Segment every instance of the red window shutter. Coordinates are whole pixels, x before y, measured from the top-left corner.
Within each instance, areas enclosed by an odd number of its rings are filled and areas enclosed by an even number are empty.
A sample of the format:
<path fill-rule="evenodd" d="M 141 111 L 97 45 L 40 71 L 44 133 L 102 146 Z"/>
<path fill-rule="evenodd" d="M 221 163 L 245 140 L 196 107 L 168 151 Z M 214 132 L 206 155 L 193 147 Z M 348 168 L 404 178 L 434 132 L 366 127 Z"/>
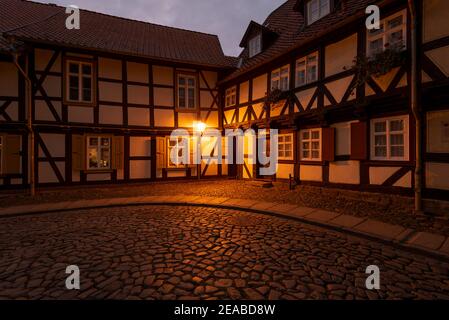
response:
<path fill-rule="evenodd" d="M 368 155 L 367 132 L 367 122 L 358 122 L 356 123 L 351 123 L 351 160 L 366 160 Z"/>
<path fill-rule="evenodd" d="M 335 159 L 335 128 L 323 128 L 322 131 L 322 160 L 325 161 L 334 161 Z"/>

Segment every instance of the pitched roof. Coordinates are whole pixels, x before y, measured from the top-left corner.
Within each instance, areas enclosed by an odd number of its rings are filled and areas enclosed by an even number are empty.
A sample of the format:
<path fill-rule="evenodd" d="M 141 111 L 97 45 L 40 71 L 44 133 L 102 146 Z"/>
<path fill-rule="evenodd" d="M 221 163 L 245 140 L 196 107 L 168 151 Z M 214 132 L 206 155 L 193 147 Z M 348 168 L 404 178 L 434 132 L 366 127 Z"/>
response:
<path fill-rule="evenodd" d="M 248 48 L 244 49 L 240 55 L 240 67 L 220 82 L 225 82 L 233 79 L 259 67 L 264 64 L 269 62 L 296 48 L 303 46 L 309 42 L 317 39 L 329 32 L 338 29 L 342 23 L 346 23 L 351 18 L 358 17 L 359 14 L 364 14 L 365 9 L 368 5 L 377 3 L 386 0 L 339 0 L 333 12 L 312 24 L 307 26 L 302 11 L 304 10 L 298 10 L 298 0 L 288 0 L 270 14 L 262 25 L 278 34 L 276 40 L 267 48 L 259 54 L 251 58 L 249 56 Z"/>
<path fill-rule="evenodd" d="M 236 58 L 225 56 L 217 36 L 204 33 L 191 31 L 102 14 L 86 10 L 80 10 L 80 30 L 68 30 L 65 26 L 65 21 L 68 16 L 65 12 L 65 7 L 20 0 L 0 0 L 0 33 L 4 36 L 12 36 L 25 41 L 53 44 L 69 47 L 81 48 L 156 59 L 224 68 L 236 66 Z M 8 48 L 7 42 L 0 35 L 0 51 Z"/>

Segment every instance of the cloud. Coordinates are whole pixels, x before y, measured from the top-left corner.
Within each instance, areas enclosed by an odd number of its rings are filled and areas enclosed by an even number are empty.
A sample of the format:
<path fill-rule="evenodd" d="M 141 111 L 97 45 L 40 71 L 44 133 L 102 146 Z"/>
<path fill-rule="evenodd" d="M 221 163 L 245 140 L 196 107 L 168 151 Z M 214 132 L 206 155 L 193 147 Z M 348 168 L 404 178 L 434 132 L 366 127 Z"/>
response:
<path fill-rule="evenodd" d="M 283 0 L 187 0 L 95 0 L 48 0 L 62 6 L 75 5 L 81 8 L 113 15 L 170 26 L 214 34 L 218 35 L 224 50 L 225 54 L 237 56 L 241 50 L 238 45 L 250 21 L 263 22 L 270 12 L 286 1 Z M 39 1 L 45 3 L 48 1 Z"/>

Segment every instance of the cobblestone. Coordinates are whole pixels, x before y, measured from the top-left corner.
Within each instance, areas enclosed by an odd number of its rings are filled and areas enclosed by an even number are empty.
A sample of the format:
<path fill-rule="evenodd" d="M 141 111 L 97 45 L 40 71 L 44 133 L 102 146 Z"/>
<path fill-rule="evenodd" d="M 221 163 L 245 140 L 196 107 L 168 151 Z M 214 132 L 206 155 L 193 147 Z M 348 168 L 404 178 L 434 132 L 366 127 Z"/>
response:
<path fill-rule="evenodd" d="M 187 299 L 406 299 L 449 299 L 449 264 L 407 252 L 372 241 L 282 218 L 233 210 L 202 207 L 142 206 L 84 210 L 28 216 L 3 218 L 0 227 L 0 299 Z M 366 266 L 377 264 L 381 271 L 381 291 L 369 291 L 364 288 Z M 65 290 L 65 269 L 68 264 L 80 266 L 81 291 Z"/>

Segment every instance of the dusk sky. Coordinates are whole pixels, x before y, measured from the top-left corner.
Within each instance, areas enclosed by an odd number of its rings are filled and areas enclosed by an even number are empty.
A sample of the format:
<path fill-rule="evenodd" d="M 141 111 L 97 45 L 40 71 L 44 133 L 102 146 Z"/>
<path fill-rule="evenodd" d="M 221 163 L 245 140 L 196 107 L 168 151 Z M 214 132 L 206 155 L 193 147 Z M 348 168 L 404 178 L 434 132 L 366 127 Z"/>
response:
<path fill-rule="evenodd" d="M 44 3 L 55 3 L 62 6 L 75 5 L 81 8 L 113 15 L 170 26 L 215 34 L 219 36 L 225 54 L 237 56 L 240 52 L 239 43 L 250 21 L 263 22 L 269 13 L 286 1 L 284 0 L 189 0 L 77 0 L 40 0 Z"/>

